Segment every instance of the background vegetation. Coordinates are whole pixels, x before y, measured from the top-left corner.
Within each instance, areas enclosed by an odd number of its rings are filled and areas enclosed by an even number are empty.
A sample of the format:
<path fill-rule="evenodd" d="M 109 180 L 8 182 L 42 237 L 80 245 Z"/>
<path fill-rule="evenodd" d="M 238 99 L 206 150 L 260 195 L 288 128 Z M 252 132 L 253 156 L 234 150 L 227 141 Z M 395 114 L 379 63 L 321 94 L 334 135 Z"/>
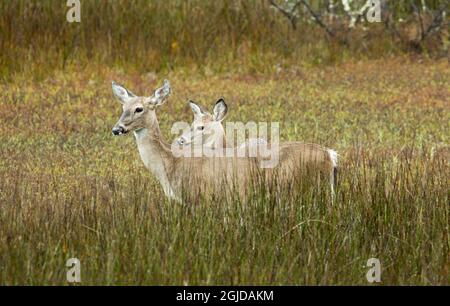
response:
<path fill-rule="evenodd" d="M 0 284 L 67 284 L 65 262 L 73 256 L 81 260 L 82 284 L 226 284 L 268 285 L 273 284 L 367 284 L 365 264 L 370 257 L 382 260 L 382 284 L 450 284 L 449 185 L 449 72 L 446 27 L 422 40 L 414 10 L 403 1 L 393 1 L 390 12 L 406 22 L 396 24 L 400 37 L 384 24 L 361 23 L 353 29 L 343 31 L 330 23 L 335 34 L 332 38 L 304 10 L 300 10 L 296 27 L 267 1 L 82 1 L 82 23 L 67 24 L 65 1 L 16 1 L 0 1 L 0 239 Z M 218 194 L 214 201 L 201 200 L 196 206 L 182 206 L 167 202 L 157 181 L 142 165 L 132 137 L 112 138 L 111 129 L 121 112 L 111 93 L 110 80 L 116 80 L 142 96 L 151 92 L 165 77 L 171 80 L 173 93 L 169 101 L 157 112 L 163 132 L 169 141 L 172 122 L 193 119 L 185 100 L 191 98 L 210 108 L 218 97 L 224 96 L 230 108 L 227 121 L 280 121 L 282 139 L 314 142 L 336 149 L 340 154 L 340 176 L 336 203 L 332 207 L 325 190 L 298 185 L 277 195 L 264 191 L 257 192 L 249 202 L 222 199 Z M 442 2 L 427 1 L 428 9 L 437 11 Z M 325 2 L 310 2 L 315 11 L 322 11 Z M 341 18 L 346 30 L 348 19 Z"/>
<path fill-rule="evenodd" d="M 16 0 L 0 2 L 0 78 L 7 78 L 17 73 L 29 73 L 30 77 L 41 78 L 56 70 L 72 67 L 83 70 L 94 64 L 105 65 L 136 70 L 140 72 L 159 71 L 169 71 L 183 67 L 202 70 L 209 69 L 215 72 L 266 72 L 271 73 L 280 67 L 286 67 L 301 62 L 315 65 L 335 63 L 350 59 L 384 58 L 406 53 L 414 54 L 421 53 L 435 58 L 448 56 L 448 19 L 445 14 L 448 4 L 446 0 L 384 1 L 382 23 L 368 23 L 362 17 L 354 28 L 349 28 L 350 15 L 344 11 L 344 5 L 339 0 L 309 1 L 293 0 L 272 2 L 285 8 L 291 15 L 287 18 L 267 0 L 235 0 L 215 1 L 193 0 L 150 1 L 144 0 L 125 0 L 105 1 L 99 0 L 81 1 L 81 23 L 66 23 L 67 1 L 41 0 Z M 332 37 L 315 21 L 302 3 L 308 3 L 315 14 L 320 14 Z M 352 10 L 356 11 L 362 7 L 367 0 L 343 0 L 350 3 Z M 334 3 L 334 8 L 330 13 L 329 2 Z M 291 27 L 294 19 L 296 28 Z"/>

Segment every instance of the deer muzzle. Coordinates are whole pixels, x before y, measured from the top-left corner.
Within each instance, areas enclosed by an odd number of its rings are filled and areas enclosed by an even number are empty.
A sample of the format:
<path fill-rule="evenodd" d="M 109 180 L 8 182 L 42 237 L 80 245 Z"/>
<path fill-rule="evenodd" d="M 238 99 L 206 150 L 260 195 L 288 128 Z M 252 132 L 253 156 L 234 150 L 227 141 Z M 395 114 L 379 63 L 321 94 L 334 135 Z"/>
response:
<path fill-rule="evenodd" d="M 123 126 L 117 125 L 113 127 L 112 131 L 113 135 L 118 136 L 122 134 L 126 134 L 127 132 Z"/>

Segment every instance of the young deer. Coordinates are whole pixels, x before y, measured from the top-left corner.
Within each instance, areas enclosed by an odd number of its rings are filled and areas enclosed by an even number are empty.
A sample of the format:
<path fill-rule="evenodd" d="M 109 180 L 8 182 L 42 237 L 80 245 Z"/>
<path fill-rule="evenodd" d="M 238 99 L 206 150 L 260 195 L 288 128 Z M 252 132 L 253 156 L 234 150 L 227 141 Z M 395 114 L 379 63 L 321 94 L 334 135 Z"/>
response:
<path fill-rule="evenodd" d="M 212 114 L 210 113 L 193 101 L 189 101 L 189 105 L 194 115 L 194 120 L 191 125 L 190 129 L 188 129 L 177 139 L 177 143 L 182 146 L 200 145 L 206 148 L 214 149 L 232 147 L 229 143 L 227 143 L 225 132 L 222 122 L 228 111 L 228 107 L 223 98 L 220 98 L 215 105 Z M 267 144 L 267 141 L 261 138 L 249 138 L 246 142 L 242 143 L 238 148 L 242 148 Z"/>
<path fill-rule="evenodd" d="M 260 158 L 236 157 L 177 157 L 171 152 L 171 147 L 162 136 L 156 114 L 156 108 L 162 105 L 170 95 L 170 83 L 165 79 L 164 85 L 156 90 L 151 97 L 138 97 L 123 87 L 112 82 L 112 91 L 122 104 L 123 112 L 112 131 L 115 136 L 134 132 L 140 156 L 144 164 L 160 182 L 166 196 L 177 201 L 181 201 L 185 186 L 189 186 L 188 194 L 208 194 L 223 190 L 223 183 L 227 186 L 236 186 L 240 195 L 245 197 L 249 185 L 257 174 L 262 172 L 258 167 Z M 313 166 L 314 170 L 326 174 L 334 169 L 336 160 L 329 150 L 315 144 L 293 143 L 281 144 L 278 152 L 279 156 L 279 165 L 274 169 L 262 169 L 263 175 L 270 178 L 276 177 L 278 187 L 282 185 L 297 174 L 301 175 L 306 166 Z"/>
<path fill-rule="evenodd" d="M 215 105 L 212 114 L 205 110 L 195 102 L 189 100 L 189 104 L 194 114 L 194 120 L 190 128 L 185 131 L 177 140 L 177 143 L 181 146 L 203 146 L 201 147 L 215 150 L 216 149 L 232 147 L 227 141 L 224 128 L 222 122 L 228 111 L 228 107 L 223 98 L 220 98 Z M 333 150 L 328 149 L 327 152 L 332 163 L 332 167 L 330 176 L 331 190 L 333 196 L 337 177 L 337 153 Z M 237 147 L 239 149 L 255 147 L 268 145 L 267 141 L 262 138 L 249 138 L 248 140 Z"/>

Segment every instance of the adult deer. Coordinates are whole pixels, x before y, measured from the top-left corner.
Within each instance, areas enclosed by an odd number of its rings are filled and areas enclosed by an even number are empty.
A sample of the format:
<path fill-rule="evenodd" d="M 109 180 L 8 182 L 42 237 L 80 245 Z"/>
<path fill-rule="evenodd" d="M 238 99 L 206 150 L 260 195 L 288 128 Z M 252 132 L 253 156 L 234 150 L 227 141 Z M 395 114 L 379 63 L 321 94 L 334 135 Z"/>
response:
<path fill-rule="evenodd" d="M 162 105 L 170 95 L 170 84 L 166 79 L 163 86 L 159 88 L 149 97 L 138 97 L 123 87 L 113 82 L 112 87 L 113 93 L 122 104 L 123 112 L 112 131 L 115 136 L 134 132 L 140 156 L 144 164 L 159 181 L 167 197 L 181 202 L 185 190 L 190 194 L 209 194 L 218 190 L 223 190 L 223 184 L 230 186 L 236 186 L 239 194 L 245 197 L 249 185 L 259 172 L 259 158 L 237 157 L 194 157 L 174 156 L 169 145 L 162 136 L 156 114 L 156 108 Z M 291 180 L 296 175 L 301 175 L 306 166 L 312 166 L 317 172 L 330 173 L 335 166 L 335 161 L 327 149 L 315 144 L 293 143 L 286 143 L 279 146 L 279 165 L 274 169 L 262 169 L 265 177 L 277 177 L 277 186 L 283 186 L 283 182 Z M 189 190 L 184 189 L 185 186 L 189 186 Z"/>

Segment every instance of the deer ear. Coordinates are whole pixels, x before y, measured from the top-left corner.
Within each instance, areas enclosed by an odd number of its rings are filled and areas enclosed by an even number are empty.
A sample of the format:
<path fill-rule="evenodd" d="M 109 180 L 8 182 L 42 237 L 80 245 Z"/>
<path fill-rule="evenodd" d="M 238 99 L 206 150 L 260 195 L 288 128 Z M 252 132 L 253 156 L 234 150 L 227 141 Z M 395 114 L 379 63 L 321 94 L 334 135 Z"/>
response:
<path fill-rule="evenodd" d="M 213 116 L 215 121 L 222 121 L 225 117 L 227 113 L 228 107 L 223 98 L 222 98 L 217 101 L 215 106 L 213 110 Z"/>
<path fill-rule="evenodd" d="M 167 99 L 171 93 L 171 89 L 170 84 L 168 80 L 164 80 L 163 86 L 155 90 L 154 95 L 146 100 L 151 104 L 155 106 L 159 106 L 163 104 Z"/>
<path fill-rule="evenodd" d="M 195 103 L 194 101 L 190 100 L 189 99 L 189 103 L 188 101 L 190 107 L 194 114 L 194 116 L 200 116 L 204 114 L 204 113 L 200 106 Z"/>
<path fill-rule="evenodd" d="M 122 86 L 119 85 L 113 81 L 112 84 L 112 90 L 116 98 L 123 104 L 127 102 L 130 98 L 135 97 L 135 95 L 131 92 Z"/>

